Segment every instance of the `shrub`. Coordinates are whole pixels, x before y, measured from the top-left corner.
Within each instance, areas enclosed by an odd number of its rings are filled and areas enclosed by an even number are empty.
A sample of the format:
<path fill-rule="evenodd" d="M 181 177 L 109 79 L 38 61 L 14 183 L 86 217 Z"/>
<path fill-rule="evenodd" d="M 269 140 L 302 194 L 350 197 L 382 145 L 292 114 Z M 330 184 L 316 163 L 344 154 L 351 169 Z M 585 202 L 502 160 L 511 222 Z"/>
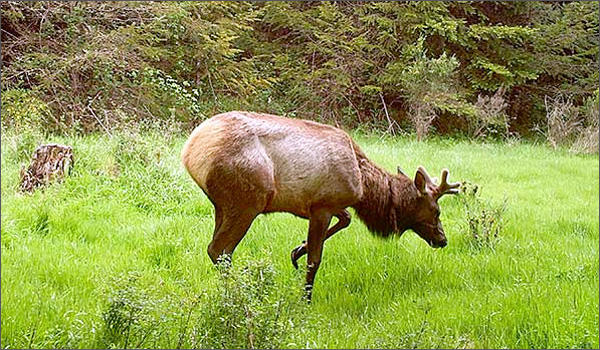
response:
<path fill-rule="evenodd" d="M 494 204 L 481 198 L 480 193 L 480 187 L 476 184 L 465 181 L 462 185 L 460 190 L 461 196 L 460 196 L 465 212 L 465 220 L 466 227 L 475 246 L 479 248 L 485 246 L 494 247 L 499 240 L 502 229 L 504 225 L 503 215 L 507 207 L 507 202 L 506 197 L 500 205 Z"/>
<path fill-rule="evenodd" d="M 580 128 L 575 140 L 571 147 L 571 151 L 578 153 L 598 153 L 599 149 L 599 121 L 600 117 L 599 112 L 598 90 L 595 96 L 588 97 L 583 105 L 580 109 L 583 116 L 582 121 L 582 127 Z"/>
<path fill-rule="evenodd" d="M 288 345 L 285 340 L 290 340 L 291 331 L 302 325 L 305 305 L 298 294 L 282 292 L 274 282 L 275 272 L 271 265 L 262 260 L 232 267 L 229 261 L 223 259 L 219 265 L 221 276 L 216 288 L 208 295 L 210 302 L 206 304 L 200 323 L 195 331 L 199 337 L 199 343 L 193 345 L 205 348 L 280 348 Z"/>
<path fill-rule="evenodd" d="M 504 97 L 505 92 L 505 88 L 500 88 L 492 95 L 478 95 L 477 101 L 475 104 L 476 112 L 471 120 L 470 125 L 471 133 L 473 137 L 478 138 L 489 136 L 508 136 L 509 132 L 509 121 L 508 116 L 506 113 L 507 104 Z"/>
<path fill-rule="evenodd" d="M 67 4 L 47 2 L 26 6 L 18 3 L 2 4 L 2 16 L 8 20 L 3 26 L 2 39 L 8 43 L 2 53 L 3 67 L 2 86 L 11 89 L 35 87 L 40 97 L 46 102 L 56 118 L 53 125 L 57 131 L 107 131 L 130 122 L 161 119 L 181 124 L 192 123 L 220 109 L 220 96 L 231 96 L 252 101 L 257 93 L 269 85 L 252 57 L 242 57 L 239 40 L 253 29 L 247 25 L 254 21 L 253 5 L 241 3 L 179 4 L 140 3 L 129 6 L 108 3 L 91 6 L 84 3 Z"/>
<path fill-rule="evenodd" d="M 402 60 L 395 61 L 387 65 L 384 73 L 379 82 L 385 85 L 399 86 L 408 106 L 408 117 L 416 132 L 418 141 L 424 139 L 427 135 L 431 126 L 439 111 L 450 111 L 460 114 L 465 109 L 465 105 L 459 101 L 459 97 L 453 80 L 460 63 L 456 57 L 443 54 L 436 58 L 428 57 L 424 44 L 424 38 L 420 38 L 414 45 L 407 45 L 402 53 Z"/>
<path fill-rule="evenodd" d="M 52 117 L 50 110 L 47 105 L 43 101 L 36 97 L 32 90 L 24 89 L 9 89 L 2 92 L 2 108 L 1 119 L 3 127 L 12 127 L 18 132 L 28 129 L 34 129 L 41 130 L 47 127 Z"/>
<path fill-rule="evenodd" d="M 546 120 L 547 124 L 546 137 L 553 148 L 572 143 L 580 125 L 579 114 L 578 110 L 574 105 L 571 99 L 560 94 L 553 98 L 546 96 L 544 101 L 546 109 Z"/>
<path fill-rule="evenodd" d="M 140 348 L 146 340 L 153 340 L 160 335 L 156 329 L 163 320 L 159 316 L 161 309 L 161 300 L 152 297 L 147 290 L 141 287 L 139 283 L 139 279 L 140 275 L 136 273 L 129 273 L 128 275 L 117 278 L 112 282 L 111 290 L 109 294 L 107 308 L 102 314 L 102 318 L 104 325 L 101 335 L 100 343 L 104 346 L 112 348 L 119 347 L 127 348 L 128 346 Z"/>
<path fill-rule="evenodd" d="M 152 111 L 155 111 L 157 117 L 162 118 L 176 124 L 201 119 L 205 119 L 205 115 L 202 113 L 203 107 L 198 98 L 204 93 L 200 89 L 191 87 L 191 85 L 187 80 L 179 81 L 171 76 L 157 69 L 150 68 L 146 68 L 138 75 L 137 70 L 130 73 L 135 76 L 135 81 L 139 81 L 141 87 L 147 90 L 148 96 L 147 103 Z"/>
<path fill-rule="evenodd" d="M 546 96 L 545 100 L 547 129 L 544 134 L 552 147 L 557 148 L 560 146 L 569 147 L 570 152 L 579 153 L 597 153 L 599 144 L 598 130 L 600 126 L 599 119 L 599 106 L 598 93 L 586 98 L 581 106 L 576 106 L 571 97 L 560 94 L 552 98 Z"/>
<path fill-rule="evenodd" d="M 264 260 L 238 263 L 235 267 L 226 261 L 218 265 L 220 273 L 215 285 L 208 283 L 204 292 L 196 294 L 186 290 L 179 294 L 163 286 L 143 280 L 139 272 L 131 272 L 113 279 L 109 284 L 107 302 L 101 317 L 103 325 L 97 339 L 98 346 L 108 348 L 146 347 L 185 348 L 278 348 L 294 346 L 295 331 L 305 325 L 306 305 L 300 298 L 300 288 L 295 288 L 296 294 L 280 290 L 275 283 L 275 272 L 273 266 Z"/>

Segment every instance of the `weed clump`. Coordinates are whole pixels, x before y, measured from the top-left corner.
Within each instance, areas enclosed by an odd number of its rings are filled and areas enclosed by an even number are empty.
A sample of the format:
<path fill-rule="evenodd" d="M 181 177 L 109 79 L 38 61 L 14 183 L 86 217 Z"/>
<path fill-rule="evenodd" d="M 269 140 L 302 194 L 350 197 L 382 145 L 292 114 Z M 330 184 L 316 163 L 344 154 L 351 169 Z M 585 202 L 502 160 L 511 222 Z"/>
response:
<path fill-rule="evenodd" d="M 504 225 L 504 220 L 503 216 L 507 207 L 507 201 L 506 197 L 501 204 L 495 204 L 481 198 L 479 185 L 465 181 L 462 185 L 460 191 L 461 196 L 459 197 L 463 205 L 465 212 L 465 225 L 474 246 L 480 248 L 485 246 L 493 248 L 498 242 Z"/>
<path fill-rule="evenodd" d="M 572 97 L 560 94 L 553 98 L 546 97 L 544 101 L 546 109 L 547 130 L 544 134 L 552 147 L 556 149 L 561 146 L 569 146 L 570 151 L 576 153 L 598 153 L 598 137 L 599 119 L 598 96 L 597 92 L 595 96 L 588 96 L 585 100 L 582 106 L 576 106 L 573 101 Z"/>
<path fill-rule="evenodd" d="M 105 346 L 110 348 L 123 347 L 141 347 L 147 340 L 155 340 L 159 334 L 156 329 L 164 319 L 159 316 L 166 306 L 163 300 L 153 297 L 149 291 L 141 286 L 139 282 L 140 275 L 136 273 L 130 273 L 114 280 L 112 288 L 109 294 L 107 307 L 102 314 L 102 319 L 104 326 L 100 341 Z"/>
<path fill-rule="evenodd" d="M 206 304 L 200 326 L 197 330 L 201 332 L 199 346 L 211 348 L 281 348 L 288 345 L 293 330 L 303 324 L 306 304 L 302 302 L 300 295 L 285 295 L 289 293 L 280 291 L 275 283 L 275 272 L 272 265 L 263 260 L 257 261 L 251 261 L 243 265 L 231 266 L 230 260 L 221 260 L 218 265 L 221 275 L 216 288 L 210 295 L 211 302 Z"/>
<path fill-rule="evenodd" d="M 13 129 L 7 133 L 5 132 L 2 136 L 2 146 L 7 148 L 6 157 L 8 161 L 17 163 L 21 167 L 25 167 L 30 160 L 34 151 L 39 144 L 45 142 L 45 137 L 43 133 L 35 129 L 25 129 L 21 131 Z"/>
<path fill-rule="evenodd" d="M 97 341 L 100 347 L 110 348 L 145 347 L 186 348 L 278 348 L 295 346 L 294 338 L 296 331 L 305 325 L 306 304 L 302 302 L 298 289 L 298 295 L 289 294 L 279 289 L 275 283 L 275 270 L 271 264 L 263 260 L 246 262 L 232 267 L 230 262 L 222 262 L 217 266 L 220 272 L 215 284 L 207 283 L 204 292 L 194 293 L 187 290 L 183 293 L 167 292 L 164 284 L 158 289 L 156 283 L 144 283 L 141 273 L 131 273 L 117 278 L 112 282 L 108 296 L 108 302 L 101 316 L 103 324 L 102 331 Z"/>
<path fill-rule="evenodd" d="M 116 133 L 114 137 L 114 142 L 113 153 L 116 156 L 119 167 L 124 168 L 133 166 L 148 167 L 152 161 L 151 156 L 153 149 L 153 147 L 149 141 L 138 134 L 129 130 L 124 130 L 124 131 Z"/>
<path fill-rule="evenodd" d="M 475 138 L 483 138 L 489 136 L 499 136 L 506 137 L 510 134 L 509 129 L 510 119 L 506 112 L 508 105 L 505 98 L 506 89 L 501 87 L 492 95 L 487 96 L 479 94 L 475 106 L 476 111 L 471 119 L 470 127 L 471 129 L 471 135 Z"/>

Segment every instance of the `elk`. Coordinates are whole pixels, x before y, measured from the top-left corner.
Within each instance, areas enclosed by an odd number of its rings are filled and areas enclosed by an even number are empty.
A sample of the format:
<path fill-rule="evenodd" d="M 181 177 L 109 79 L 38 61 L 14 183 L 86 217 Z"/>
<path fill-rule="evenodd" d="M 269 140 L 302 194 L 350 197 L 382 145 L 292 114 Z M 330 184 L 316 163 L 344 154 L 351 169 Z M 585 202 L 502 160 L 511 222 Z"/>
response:
<path fill-rule="evenodd" d="M 254 219 L 261 213 L 287 212 L 310 221 L 307 239 L 291 251 L 292 264 L 297 268 L 297 260 L 307 253 L 305 295 L 310 302 L 316 273 L 320 265 L 324 241 L 350 224 L 351 217 L 347 207 L 352 207 L 370 231 L 377 235 L 385 237 L 412 229 L 433 248 L 446 246 L 447 242 L 439 217 L 440 213 L 438 201 L 444 194 L 456 194 L 460 183 L 447 183 L 448 171 L 442 170 L 440 185 L 436 185 L 423 167 L 418 167 L 413 181 L 400 171 L 396 174 L 390 174 L 372 162 L 346 132 L 332 126 L 310 121 L 244 111 L 233 111 L 216 115 L 204 121 L 193 131 L 183 147 L 181 156 L 184 167 L 214 205 L 215 211 L 215 226 L 212 240 L 208 246 L 208 255 L 215 264 L 222 255 L 230 258 L 238 244 L 245 235 Z M 333 217 L 338 219 L 334 226 L 329 227 Z"/>

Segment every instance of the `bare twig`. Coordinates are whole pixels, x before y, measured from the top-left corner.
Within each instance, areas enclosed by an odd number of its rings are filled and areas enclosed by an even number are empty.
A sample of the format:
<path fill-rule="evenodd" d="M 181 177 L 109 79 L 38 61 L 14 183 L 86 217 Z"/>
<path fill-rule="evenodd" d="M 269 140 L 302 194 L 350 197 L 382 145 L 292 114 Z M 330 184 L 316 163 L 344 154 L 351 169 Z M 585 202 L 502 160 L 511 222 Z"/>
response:
<path fill-rule="evenodd" d="M 212 82 L 210 70 L 209 69 L 207 64 L 206 69 L 207 67 L 207 73 L 209 84 L 211 88 L 211 91 L 215 101 L 215 105 L 216 103 L 218 106 L 218 102 Z"/>
<path fill-rule="evenodd" d="M 379 95 L 383 105 L 385 113 L 388 123 L 389 126 L 388 127 L 387 132 L 391 132 L 391 134 L 395 136 L 395 132 L 393 126 L 394 123 L 389 116 L 389 115 L 385 101 L 383 96 L 380 92 Z"/>
<path fill-rule="evenodd" d="M 87 108 L 95 119 L 96 119 L 99 124 L 106 132 L 109 136 L 110 137 L 112 138 L 113 135 L 111 133 L 104 125 L 101 121 L 96 115 L 92 108 L 88 105 Z"/>
<path fill-rule="evenodd" d="M 91 107 L 91 105 L 99 96 L 101 92 L 99 90 L 95 95 L 88 103 L 86 107 L 104 130 L 105 130 L 108 135 L 112 138 L 113 135 L 112 135 L 108 129 L 101 121 L 97 116 Z M 105 121 L 106 119 L 106 110 L 105 112 Z"/>

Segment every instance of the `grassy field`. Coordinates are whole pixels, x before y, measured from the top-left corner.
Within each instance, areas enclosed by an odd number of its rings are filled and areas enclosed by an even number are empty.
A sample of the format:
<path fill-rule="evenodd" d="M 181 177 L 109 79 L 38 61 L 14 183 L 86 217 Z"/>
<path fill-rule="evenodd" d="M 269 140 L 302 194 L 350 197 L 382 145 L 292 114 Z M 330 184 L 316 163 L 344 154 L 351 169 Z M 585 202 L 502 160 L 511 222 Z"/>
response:
<path fill-rule="evenodd" d="M 480 197 L 495 206 L 507 199 L 503 230 L 492 244 L 478 244 L 467 231 L 465 208 L 459 196 L 446 196 L 441 200 L 442 218 L 449 243 L 445 249 L 433 250 L 411 230 L 399 238 L 385 240 L 372 236 L 358 219 L 326 243 L 311 307 L 302 305 L 297 294 L 303 283 L 303 271 L 293 270 L 288 253 L 305 238 L 309 222 L 284 213 L 258 217 L 234 254 L 234 279 L 224 280 L 205 253 L 213 228 L 213 206 L 180 166 L 179 154 L 186 137 L 159 134 L 70 137 L 52 137 L 41 140 L 30 134 L 2 133 L 1 280 L 1 347 L 11 347 L 138 347 L 255 346 L 341 348 L 472 347 L 495 348 L 598 348 L 599 311 L 598 156 L 579 156 L 527 143 L 478 143 L 440 139 L 419 143 L 407 138 L 383 138 L 361 134 L 353 135 L 372 160 L 392 172 L 398 164 L 411 176 L 418 165 L 424 165 L 433 176 L 448 167 L 451 181 L 467 180 L 480 185 Z M 74 147 L 76 164 L 72 176 L 63 183 L 27 196 L 17 193 L 19 169 L 39 141 L 68 143 Z"/>

